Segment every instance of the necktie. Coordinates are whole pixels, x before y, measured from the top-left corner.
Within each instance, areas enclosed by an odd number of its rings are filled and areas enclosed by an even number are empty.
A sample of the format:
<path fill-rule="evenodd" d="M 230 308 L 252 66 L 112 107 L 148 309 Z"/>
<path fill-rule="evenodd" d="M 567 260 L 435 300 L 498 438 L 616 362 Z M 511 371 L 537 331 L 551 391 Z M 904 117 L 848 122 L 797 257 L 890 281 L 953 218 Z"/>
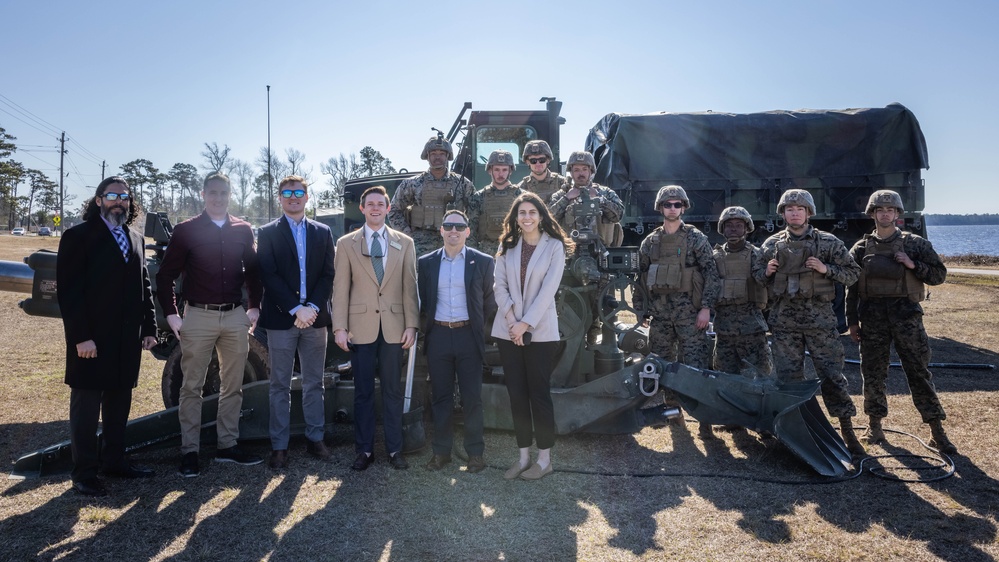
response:
<path fill-rule="evenodd" d="M 379 285 L 381 284 L 384 276 L 383 253 L 382 247 L 379 241 L 379 233 L 375 231 L 372 235 L 372 240 L 371 253 L 372 265 L 378 281 Z"/>
<path fill-rule="evenodd" d="M 122 228 L 119 226 L 112 229 L 112 232 L 122 252 L 123 257 L 127 263 L 128 260 L 129 248 L 127 238 Z"/>

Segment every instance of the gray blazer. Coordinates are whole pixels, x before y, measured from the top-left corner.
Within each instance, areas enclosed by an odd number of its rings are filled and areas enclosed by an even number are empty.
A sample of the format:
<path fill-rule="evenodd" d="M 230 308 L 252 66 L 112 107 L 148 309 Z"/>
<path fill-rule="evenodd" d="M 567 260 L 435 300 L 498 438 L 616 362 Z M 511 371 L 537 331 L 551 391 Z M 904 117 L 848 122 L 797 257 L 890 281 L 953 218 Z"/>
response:
<path fill-rule="evenodd" d="M 531 326 L 532 342 L 559 341 L 558 321 L 555 305 L 555 297 L 562 278 L 565 265 L 565 249 L 561 242 L 544 233 L 528 264 L 524 287 L 521 286 L 520 271 L 522 239 L 504 255 L 496 257 L 494 292 L 498 307 L 491 333 L 493 337 L 509 341 L 509 329 L 506 319 L 506 313 L 512 309 L 516 319 Z"/>

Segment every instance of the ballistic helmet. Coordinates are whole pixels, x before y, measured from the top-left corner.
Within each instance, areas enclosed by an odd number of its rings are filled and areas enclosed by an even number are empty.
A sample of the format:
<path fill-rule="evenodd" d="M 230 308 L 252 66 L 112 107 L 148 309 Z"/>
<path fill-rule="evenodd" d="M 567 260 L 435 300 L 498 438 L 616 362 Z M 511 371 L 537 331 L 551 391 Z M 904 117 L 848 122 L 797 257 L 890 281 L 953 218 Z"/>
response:
<path fill-rule="evenodd" d="M 816 209 L 813 198 L 809 192 L 801 189 L 789 189 L 783 193 L 778 203 L 777 210 L 777 214 L 783 214 L 784 208 L 788 205 L 796 205 L 805 207 L 808 211 L 809 216 L 816 215 Z"/>
<path fill-rule="evenodd" d="M 872 215 L 877 207 L 892 207 L 897 209 L 900 214 L 904 212 L 903 204 L 900 196 L 897 192 L 889 190 L 879 190 L 872 193 L 866 208 L 865 214 Z"/>
<path fill-rule="evenodd" d="M 512 154 L 505 150 L 494 150 L 489 156 L 486 167 L 487 172 L 494 165 L 507 165 L 511 167 L 511 172 L 517 168 Z"/>
<path fill-rule="evenodd" d="M 429 152 L 432 150 L 442 150 L 447 152 L 448 156 L 448 160 L 452 160 L 454 158 L 452 146 L 447 140 L 440 136 L 434 136 L 429 139 L 425 145 L 421 155 L 421 159 L 428 160 Z"/>
<path fill-rule="evenodd" d="M 571 171 L 572 166 L 575 164 L 584 164 L 590 167 L 591 171 L 595 173 L 596 169 L 595 161 L 593 156 L 591 153 L 583 151 L 575 151 L 570 154 L 566 164 L 566 168 Z"/>
<path fill-rule="evenodd" d="M 754 223 L 748 210 L 740 206 L 732 206 L 724 209 L 721 214 L 718 221 L 717 228 L 718 233 L 724 235 L 723 230 L 723 226 L 725 222 L 731 219 L 740 219 L 744 221 L 746 225 L 746 234 L 754 232 Z"/>
<path fill-rule="evenodd" d="M 545 156 L 550 160 L 554 159 L 553 153 L 547 142 L 543 140 L 532 140 L 525 145 L 523 155 L 523 161 L 526 163 L 529 157 Z"/>
<path fill-rule="evenodd" d="M 677 199 L 683 202 L 686 209 L 690 209 L 691 205 L 690 200 L 682 187 L 678 185 L 668 185 L 660 188 L 657 194 L 654 206 L 654 208 L 658 210 L 663 203 L 671 199 Z"/>

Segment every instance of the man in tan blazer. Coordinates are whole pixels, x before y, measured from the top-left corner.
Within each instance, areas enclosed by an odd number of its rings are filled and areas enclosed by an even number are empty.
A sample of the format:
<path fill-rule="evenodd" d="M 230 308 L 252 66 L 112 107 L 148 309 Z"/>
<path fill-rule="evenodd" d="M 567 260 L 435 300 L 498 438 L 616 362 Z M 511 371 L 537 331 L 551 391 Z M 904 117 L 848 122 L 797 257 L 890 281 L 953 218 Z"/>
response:
<path fill-rule="evenodd" d="M 356 458 L 352 470 L 365 470 L 374 460 L 372 455 L 375 429 L 374 378 L 377 371 L 381 384 L 386 452 L 393 468 L 404 469 L 409 467 L 402 455 L 402 420 L 403 398 L 401 383 L 402 351 L 414 345 L 419 322 L 419 311 L 415 249 L 411 238 L 386 226 L 385 221 L 390 208 L 388 196 L 383 186 L 373 186 L 362 194 L 360 209 L 366 219 L 364 227 L 340 238 L 336 244 L 333 320 L 334 340 L 340 348 L 351 353 L 355 388 L 354 409 Z"/>

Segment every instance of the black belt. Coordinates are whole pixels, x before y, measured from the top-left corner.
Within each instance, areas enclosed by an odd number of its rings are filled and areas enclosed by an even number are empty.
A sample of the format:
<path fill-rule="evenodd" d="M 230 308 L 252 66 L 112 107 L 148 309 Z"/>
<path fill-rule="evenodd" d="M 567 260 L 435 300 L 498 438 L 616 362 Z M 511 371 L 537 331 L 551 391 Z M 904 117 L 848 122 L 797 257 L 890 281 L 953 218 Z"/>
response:
<path fill-rule="evenodd" d="M 437 325 L 454 329 L 463 327 L 471 325 L 469 320 L 462 321 L 450 322 L 439 321 L 435 320 L 434 323 Z"/>
<path fill-rule="evenodd" d="M 210 304 L 204 304 L 188 301 L 186 305 L 201 309 L 213 311 L 222 311 L 222 312 L 234 310 L 236 308 L 241 306 L 241 303 Z"/>

